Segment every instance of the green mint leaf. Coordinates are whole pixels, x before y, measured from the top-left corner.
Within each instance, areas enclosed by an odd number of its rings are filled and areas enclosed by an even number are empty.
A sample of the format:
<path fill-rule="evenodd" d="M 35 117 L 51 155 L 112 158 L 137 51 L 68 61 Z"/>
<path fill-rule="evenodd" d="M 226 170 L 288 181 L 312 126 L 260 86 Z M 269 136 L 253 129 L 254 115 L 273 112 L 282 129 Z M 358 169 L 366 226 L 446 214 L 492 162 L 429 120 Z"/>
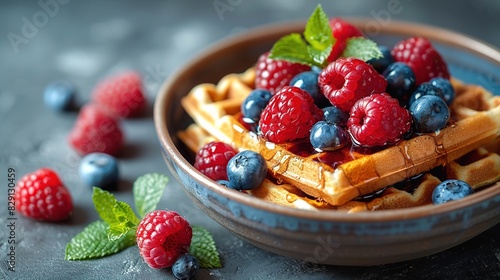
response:
<path fill-rule="evenodd" d="M 112 224 L 117 222 L 114 214 L 113 213 L 113 207 L 117 204 L 117 200 L 115 199 L 114 195 L 107 191 L 101 189 L 95 186 L 93 189 L 92 201 L 93 199 L 94 206 L 100 217 L 100 218 L 108 224 Z"/>
<path fill-rule="evenodd" d="M 193 234 L 190 247 L 189 252 L 199 260 L 201 268 L 206 268 L 210 269 L 215 268 L 221 268 L 222 266 L 216 246 L 212 236 L 209 231 L 204 228 L 200 226 L 192 226 Z"/>
<path fill-rule="evenodd" d="M 133 185 L 133 190 L 135 206 L 140 217 L 144 217 L 148 212 L 155 210 L 157 205 L 161 198 L 165 188 L 169 180 L 167 176 L 161 174 L 155 173 L 150 173 L 137 178 Z"/>
<path fill-rule="evenodd" d="M 295 63 L 299 63 L 309 65 L 317 65 L 312 57 L 309 57 L 308 46 L 300 34 L 296 33 L 292 33 L 281 38 L 274 44 L 270 52 L 269 58 L 279 60 L 283 60 Z"/>
<path fill-rule="evenodd" d="M 319 4 L 308 19 L 303 34 L 293 33 L 280 38 L 273 46 L 270 52 L 269 58 L 279 60 L 283 60 L 295 63 L 305 64 L 311 66 L 325 67 L 329 63 L 327 59 L 336 41 L 332 34 L 332 30 L 329 23 L 329 18 L 323 10 L 321 5 Z"/>
<path fill-rule="evenodd" d="M 322 8 L 320 4 L 315 8 L 312 14 L 309 18 L 305 27 L 305 30 L 303 34 L 306 41 L 310 44 L 313 49 L 320 51 L 330 48 L 330 51 L 335 42 L 329 22 L 329 18 L 328 17 Z"/>
<path fill-rule="evenodd" d="M 346 47 L 342 53 L 340 57 L 355 57 L 362 60 L 367 61 L 371 59 L 381 58 L 383 55 L 379 49 L 376 43 L 366 38 L 360 37 L 353 37 L 346 40 Z"/>
<path fill-rule="evenodd" d="M 136 216 L 132 209 L 126 202 L 118 201 L 116 205 L 114 206 L 112 210 L 115 220 L 115 222 L 109 224 L 108 237 L 111 242 L 120 238 L 132 229 L 134 229 L 140 223 L 140 219 Z"/>
<path fill-rule="evenodd" d="M 66 247 L 65 254 L 65 260 L 81 260 L 102 257 L 116 253 L 126 248 L 134 245 L 136 240 L 135 237 L 135 231 L 130 231 L 117 240 L 111 241 L 107 237 L 108 225 L 103 221 L 99 220 L 90 224 L 80 233 L 73 237 Z"/>

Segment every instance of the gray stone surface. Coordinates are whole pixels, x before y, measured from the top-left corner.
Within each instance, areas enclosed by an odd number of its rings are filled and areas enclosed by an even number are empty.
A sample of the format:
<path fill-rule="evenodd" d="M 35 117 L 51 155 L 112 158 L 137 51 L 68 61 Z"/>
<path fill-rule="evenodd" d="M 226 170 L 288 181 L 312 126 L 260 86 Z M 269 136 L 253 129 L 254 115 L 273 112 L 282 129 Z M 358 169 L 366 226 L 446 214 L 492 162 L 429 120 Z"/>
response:
<path fill-rule="evenodd" d="M 224 37 L 256 26 L 279 21 L 307 18 L 318 2 L 314 1 L 225 0 L 195 1 L 96 1 L 43 0 L 39 1 L 1 1 L 0 6 L 0 180 L 0 261 L 0 279 L 174 279 L 169 270 L 152 270 L 142 261 L 136 247 L 129 248 L 115 255 L 97 260 L 68 262 L 64 260 L 64 249 L 67 242 L 88 224 L 98 218 L 91 203 L 91 190 L 83 186 L 76 174 L 79 158 L 67 145 L 66 137 L 76 118 L 76 112 L 57 114 L 43 107 L 42 92 L 47 83 L 57 79 L 70 79 L 79 89 L 78 101 L 81 105 L 89 100 L 90 90 L 104 76 L 123 69 L 132 68 L 143 73 L 150 104 L 148 114 L 142 118 L 124 121 L 128 150 L 119 158 L 122 180 L 116 196 L 121 200 L 132 203 L 131 184 L 136 177 L 149 172 L 160 172 L 170 176 L 171 180 L 158 207 L 180 211 L 192 224 L 202 225 L 211 231 L 219 248 L 224 267 L 216 270 L 201 270 L 194 279 L 498 279 L 500 275 L 500 225 L 463 244 L 445 252 L 417 260 L 369 268 L 314 265 L 274 255 L 250 245 L 211 220 L 190 202 L 163 162 L 152 119 L 152 103 L 162 81 L 205 47 Z M 322 1 L 323 8 L 332 16 L 352 16 L 372 18 L 376 27 L 396 19 L 430 24 L 455 30 L 476 37 L 498 48 L 500 44 L 499 27 L 500 1 L 487 0 L 475 1 L 413 1 L 409 0 L 369 1 Z M 15 229 L 16 247 L 16 272 L 7 271 L 7 179 L 8 167 L 15 169 L 17 178 L 42 166 L 52 167 L 58 171 L 74 197 L 75 210 L 70 222 L 59 224 L 38 223 L 18 216 Z"/>

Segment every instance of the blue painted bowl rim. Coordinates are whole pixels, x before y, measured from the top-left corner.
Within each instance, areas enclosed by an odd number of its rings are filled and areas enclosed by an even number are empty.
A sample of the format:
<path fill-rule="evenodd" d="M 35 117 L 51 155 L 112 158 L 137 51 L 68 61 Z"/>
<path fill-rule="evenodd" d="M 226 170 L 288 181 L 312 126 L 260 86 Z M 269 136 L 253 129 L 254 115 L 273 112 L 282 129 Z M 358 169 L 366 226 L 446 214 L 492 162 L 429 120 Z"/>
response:
<path fill-rule="evenodd" d="M 226 37 L 208 47 L 192 59 L 185 65 L 176 70 L 162 85 L 156 98 L 154 106 L 154 119 L 157 135 L 163 150 L 173 163 L 196 181 L 211 191 L 239 203 L 265 211 L 286 216 L 322 221 L 334 221 L 351 223 L 390 222 L 401 220 L 425 218 L 437 215 L 445 215 L 462 209 L 478 207 L 500 195 L 500 181 L 495 185 L 461 200 L 439 205 L 432 205 L 402 209 L 348 214 L 332 210 L 311 211 L 293 208 L 274 204 L 222 186 L 211 180 L 196 170 L 183 156 L 176 147 L 168 130 L 166 118 L 168 110 L 168 102 L 173 99 L 168 93 L 193 72 L 194 68 L 204 64 L 210 57 L 223 55 L 225 50 L 238 47 L 251 41 L 267 38 L 275 38 L 277 34 L 285 34 L 295 31 L 303 31 L 304 21 L 292 21 L 261 26 L 242 33 Z M 381 26 L 380 34 L 399 36 L 423 36 L 434 42 L 453 47 L 480 56 L 493 63 L 500 65 L 500 51 L 491 45 L 464 34 L 441 28 L 417 23 L 398 21 L 394 20 L 386 26 Z M 357 18 L 344 18 L 348 21 L 362 29 L 373 19 Z"/>

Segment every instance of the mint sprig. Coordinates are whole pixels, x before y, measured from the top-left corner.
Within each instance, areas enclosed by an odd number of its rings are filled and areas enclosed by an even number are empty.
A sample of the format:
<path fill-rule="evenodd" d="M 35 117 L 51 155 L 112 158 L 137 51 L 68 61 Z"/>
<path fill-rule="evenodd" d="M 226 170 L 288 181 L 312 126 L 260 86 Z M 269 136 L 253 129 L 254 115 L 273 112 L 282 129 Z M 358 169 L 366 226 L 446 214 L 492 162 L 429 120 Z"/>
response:
<path fill-rule="evenodd" d="M 280 38 L 273 46 L 270 52 L 269 58 L 278 60 L 282 60 L 314 66 L 322 67 L 326 66 L 327 59 L 335 41 L 333 37 L 331 28 L 328 22 L 328 17 L 323 10 L 320 3 L 315 9 L 309 18 L 306 24 L 305 30 L 302 35 L 298 33 L 293 33 Z"/>
<path fill-rule="evenodd" d="M 328 58 L 337 40 L 334 38 L 328 17 L 319 3 L 308 19 L 303 33 L 292 33 L 281 38 L 274 44 L 269 54 L 269 58 L 277 60 L 281 60 L 324 68 L 329 64 Z M 375 43 L 368 39 L 361 37 L 355 37 L 347 39 L 346 48 L 341 56 L 344 57 L 355 57 L 367 61 L 373 58 L 379 58 L 383 56 Z"/>
<path fill-rule="evenodd" d="M 121 201 L 117 201 L 113 194 L 97 187 L 93 188 L 92 200 L 101 220 L 98 220 L 90 224 L 81 232 L 72 238 L 66 247 L 65 254 L 65 260 L 82 260 L 102 257 L 116 253 L 136 244 L 136 230 L 141 218 L 142 218 L 149 212 L 155 210 L 163 194 L 165 188 L 169 180 L 167 176 L 155 173 L 150 173 L 137 178 L 133 185 L 134 203 L 139 215 L 138 217 L 134 211 L 128 203 Z M 217 249 L 210 233 L 205 229 L 199 226 L 192 226 L 193 230 L 193 234 L 190 251 L 200 262 L 200 267 L 205 268 L 220 268 L 221 265 Z"/>

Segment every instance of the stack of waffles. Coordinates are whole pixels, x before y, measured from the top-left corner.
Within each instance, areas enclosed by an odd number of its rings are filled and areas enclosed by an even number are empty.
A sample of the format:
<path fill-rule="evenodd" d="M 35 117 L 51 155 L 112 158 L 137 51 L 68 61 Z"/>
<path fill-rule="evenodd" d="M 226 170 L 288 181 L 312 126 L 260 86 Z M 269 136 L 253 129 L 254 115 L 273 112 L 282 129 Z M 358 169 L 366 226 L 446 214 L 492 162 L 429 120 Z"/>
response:
<path fill-rule="evenodd" d="M 326 209 L 350 212 L 368 211 L 414 207 L 432 203 L 431 194 L 435 187 L 444 179 L 458 179 L 468 182 L 475 190 L 491 187 L 500 187 L 500 96 L 495 96 L 480 86 L 467 84 L 452 78 L 452 84 L 456 93 L 456 98 L 450 108 L 452 116 L 449 125 L 438 133 L 422 135 L 401 142 L 397 145 L 368 154 L 352 149 L 338 150 L 334 156 L 329 152 L 318 153 L 299 142 L 278 145 L 264 140 L 240 122 L 241 117 L 240 106 L 253 88 L 255 77 L 255 70 L 251 68 L 244 73 L 227 75 L 216 84 L 199 84 L 182 99 L 182 106 L 195 122 L 177 135 L 194 152 L 210 141 L 221 141 L 231 144 L 238 150 L 252 150 L 263 155 L 267 162 L 269 172 L 267 177 L 259 187 L 248 192 L 248 194 L 276 204 L 315 211 Z"/>

